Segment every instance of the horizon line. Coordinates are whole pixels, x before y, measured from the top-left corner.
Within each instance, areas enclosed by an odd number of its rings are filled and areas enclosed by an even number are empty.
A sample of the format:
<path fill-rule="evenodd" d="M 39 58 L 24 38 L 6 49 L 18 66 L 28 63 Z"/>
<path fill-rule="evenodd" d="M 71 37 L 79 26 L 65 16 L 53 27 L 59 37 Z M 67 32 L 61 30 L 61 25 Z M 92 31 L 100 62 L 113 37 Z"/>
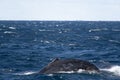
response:
<path fill-rule="evenodd" d="M 120 20 L 43 20 L 31 19 L 32 20 L 27 19 L 23 20 L 25 19 L 21 20 L 23 19 L 16 19 L 14 20 L 0 20 L 1 21 L 89 21 L 93 22 L 91 21 L 95 22 L 93 21 L 100 22 L 120 22 Z"/>

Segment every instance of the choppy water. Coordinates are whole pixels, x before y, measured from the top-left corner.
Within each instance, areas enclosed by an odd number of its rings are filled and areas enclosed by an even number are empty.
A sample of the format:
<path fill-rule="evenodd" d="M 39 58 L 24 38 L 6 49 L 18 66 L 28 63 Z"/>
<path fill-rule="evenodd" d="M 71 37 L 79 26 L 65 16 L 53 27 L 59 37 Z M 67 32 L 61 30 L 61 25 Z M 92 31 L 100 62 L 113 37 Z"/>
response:
<path fill-rule="evenodd" d="M 120 80 L 120 22 L 93 22 L 85 21 L 87 22 L 81 21 L 30 21 L 0 21 L 0 80 Z M 101 73 L 98 74 L 94 73 L 85 73 L 81 72 L 78 74 L 69 73 L 52 75 L 46 75 L 38 74 L 39 70 L 49 63 L 52 59 L 57 58 L 55 57 L 64 58 L 73 58 L 85 60 L 95 64 L 96 66 L 100 68 L 101 72 Z"/>

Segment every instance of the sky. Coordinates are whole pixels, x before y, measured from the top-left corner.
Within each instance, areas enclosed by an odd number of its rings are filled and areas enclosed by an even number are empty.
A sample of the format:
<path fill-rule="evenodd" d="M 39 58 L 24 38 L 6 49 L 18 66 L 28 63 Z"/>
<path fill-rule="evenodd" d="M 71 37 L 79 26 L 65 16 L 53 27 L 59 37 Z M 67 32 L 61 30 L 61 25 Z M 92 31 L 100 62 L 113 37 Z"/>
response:
<path fill-rule="evenodd" d="M 94 21 L 120 21 L 120 0 L 0 0 L 0 20 L 77 20 Z"/>

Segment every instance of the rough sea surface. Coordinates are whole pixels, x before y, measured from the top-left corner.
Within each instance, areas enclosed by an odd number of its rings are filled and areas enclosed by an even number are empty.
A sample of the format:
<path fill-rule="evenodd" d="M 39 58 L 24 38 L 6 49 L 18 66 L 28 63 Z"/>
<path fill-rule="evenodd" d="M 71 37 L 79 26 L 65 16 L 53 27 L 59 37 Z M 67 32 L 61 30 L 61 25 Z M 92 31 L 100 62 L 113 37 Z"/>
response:
<path fill-rule="evenodd" d="M 0 21 L 0 80 L 120 80 L 120 22 L 102 22 L 90 21 Z M 88 61 L 96 65 L 101 71 L 100 73 L 93 73 L 89 72 L 87 73 L 83 73 L 82 71 L 78 73 L 66 73 L 50 75 L 45 75 L 37 73 L 39 72 L 39 71 L 56 57 L 58 58 L 65 59 L 72 58 L 84 60 Z"/>

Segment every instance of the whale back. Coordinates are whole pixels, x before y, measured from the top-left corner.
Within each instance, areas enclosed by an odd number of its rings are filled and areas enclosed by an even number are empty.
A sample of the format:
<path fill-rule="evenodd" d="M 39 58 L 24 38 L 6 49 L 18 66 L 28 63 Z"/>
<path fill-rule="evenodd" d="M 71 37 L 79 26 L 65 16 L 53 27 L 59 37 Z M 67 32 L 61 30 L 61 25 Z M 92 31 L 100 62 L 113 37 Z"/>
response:
<path fill-rule="evenodd" d="M 40 73 L 49 74 L 53 73 L 57 73 L 61 71 L 79 71 L 77 70 L 81 69 L 89 71 L 97 71 L 98 73 L 99 70 L 95 65 L 87 61 L 75 59 L 64 59 L 66 60 L 55 58 L 57 59 L 55 59 L 51 62 L 45 67 L 40 71 Z"/>

